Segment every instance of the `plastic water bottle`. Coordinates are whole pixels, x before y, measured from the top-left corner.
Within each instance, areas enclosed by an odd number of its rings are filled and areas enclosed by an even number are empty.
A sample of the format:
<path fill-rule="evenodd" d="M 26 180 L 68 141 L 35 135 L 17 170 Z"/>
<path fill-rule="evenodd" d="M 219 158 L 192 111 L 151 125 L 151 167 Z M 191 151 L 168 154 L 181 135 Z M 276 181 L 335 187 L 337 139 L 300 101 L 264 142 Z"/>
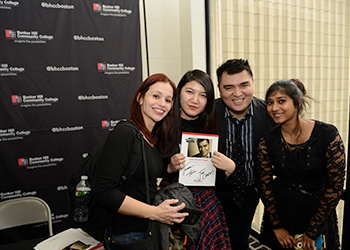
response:
<path fill-rule="evenodd" d="M 91 187 L 87 180 L 88 176 L 83 175 L 82 177 L 81 175 L 81 181 L 77 184 L 76 189 L 75 200 L 74 217 L 74 221 L 77 222 L 85 222 L 88 220 L 89 214 L 88 203 L 89 205 L 89 194 L 91 190 Z"/>

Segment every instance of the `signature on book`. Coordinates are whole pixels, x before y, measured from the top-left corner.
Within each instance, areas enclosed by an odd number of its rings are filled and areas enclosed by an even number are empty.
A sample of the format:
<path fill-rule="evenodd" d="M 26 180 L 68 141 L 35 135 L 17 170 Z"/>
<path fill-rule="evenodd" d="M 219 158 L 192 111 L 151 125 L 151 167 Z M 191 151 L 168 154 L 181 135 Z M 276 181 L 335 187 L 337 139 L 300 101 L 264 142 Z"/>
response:
<path fill-rule="evenodd" d="M 213 175 L 214 175 L 214 170 L 212 170 L 206 171 L 206 168 L 204 167 L 198 169 L 195 164 L 194 165 L 192 161 L 189 161 L 185 166 L 183 169 L 183 175 L 194 180 L 194 182 L 202 182 L 206 180 L 209 177 Z"/>

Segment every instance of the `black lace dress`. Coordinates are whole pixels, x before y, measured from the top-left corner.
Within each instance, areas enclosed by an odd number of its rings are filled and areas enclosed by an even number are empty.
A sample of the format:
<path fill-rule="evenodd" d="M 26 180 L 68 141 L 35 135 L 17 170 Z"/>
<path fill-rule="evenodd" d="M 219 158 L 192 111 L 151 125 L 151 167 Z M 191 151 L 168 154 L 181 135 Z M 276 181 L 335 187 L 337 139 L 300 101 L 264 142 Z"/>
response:
<path fill-rule="evenodd" d="M 339 201 L 342 192 L 345 173 L 345 159 L 343 142 L 337 130 L 334 126 L 315 120 L 315 125 L 308 141 L 299 145 L 287 144 L 281 133 L 281 126 L 277 126 L 263 136 L 259 144 L 257 165 L 261 195 L 265 207 L 261 231 L 261 241 L 273 249 L 283 249 L 273 233 L 273 229 L 284 228 L 293 236 L 304 233 L 314 241 L 320 234 L 325 235 L 327 250 L 339 249 L 340 245 L 335 208 Z"/>

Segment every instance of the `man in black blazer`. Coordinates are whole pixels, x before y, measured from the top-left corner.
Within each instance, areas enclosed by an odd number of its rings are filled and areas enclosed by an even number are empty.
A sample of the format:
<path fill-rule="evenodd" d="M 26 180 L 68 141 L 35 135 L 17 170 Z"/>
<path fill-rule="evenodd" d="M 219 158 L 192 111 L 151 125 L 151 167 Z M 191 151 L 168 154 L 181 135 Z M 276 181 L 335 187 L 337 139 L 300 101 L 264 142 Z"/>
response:
<path fill-rule="evenodd" d="M 205 138 L 198 138 L 197 140 L 197 144 L 199 153 L 192 156 L 193 157 L 207 158 L 211 158 L 210 146 L 210 142 L 209 139 Z"/>
<path fill-rule="evenodd" d="M 249 249 L 249 237 L 251 230 L 251 225 L 259 199 L 259 195 L 256 186 L 256 182 L 254 166 L 254 161 L 256 157 L 256 151 L 259 140 L 263 133 L 273 125 L 266 111 L 266 105 L 264 101 L 258 98 L 254 97 L 254 84 L 253 73 L 247 60 L 239 59 L 235 59 L 227 61 L 217 69 L 218 85 L 221 98 L 216 99 L 216 106 L 218 111 L 220 124 L 219 147 L 219 151 L 235 161 L 235 139 L 240 137 L 236 134 L 238 126 L 242 128 L 237 131 L 240 133 L 244 155 L 242 164 L 237 164 L 235 172 L 227 178 L 225 184 L 217 183 L 216 189 L 217 195 L 223 207 L 228 225 L 232 249 L 237 250 L 245 250 Z M 245 180 L 242 186 L 237 183 L 239 165 L 243 175 L 241 179 Z"/>

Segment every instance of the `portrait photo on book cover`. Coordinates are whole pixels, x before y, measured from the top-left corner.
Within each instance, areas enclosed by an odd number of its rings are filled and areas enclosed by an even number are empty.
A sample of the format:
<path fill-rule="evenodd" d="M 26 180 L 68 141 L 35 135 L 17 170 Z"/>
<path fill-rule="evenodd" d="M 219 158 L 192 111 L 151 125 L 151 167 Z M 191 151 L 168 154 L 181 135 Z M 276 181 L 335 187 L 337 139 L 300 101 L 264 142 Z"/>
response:
<path fill-rule="evenodd" d="M 209 158 L 211 158 L 212 152 L 212 140 L 207 138 L 190 138 L 188 139 L 193 140 L 193 143 L 189 143 L 188 149 L 188 153 L 187 157 Z"/>

